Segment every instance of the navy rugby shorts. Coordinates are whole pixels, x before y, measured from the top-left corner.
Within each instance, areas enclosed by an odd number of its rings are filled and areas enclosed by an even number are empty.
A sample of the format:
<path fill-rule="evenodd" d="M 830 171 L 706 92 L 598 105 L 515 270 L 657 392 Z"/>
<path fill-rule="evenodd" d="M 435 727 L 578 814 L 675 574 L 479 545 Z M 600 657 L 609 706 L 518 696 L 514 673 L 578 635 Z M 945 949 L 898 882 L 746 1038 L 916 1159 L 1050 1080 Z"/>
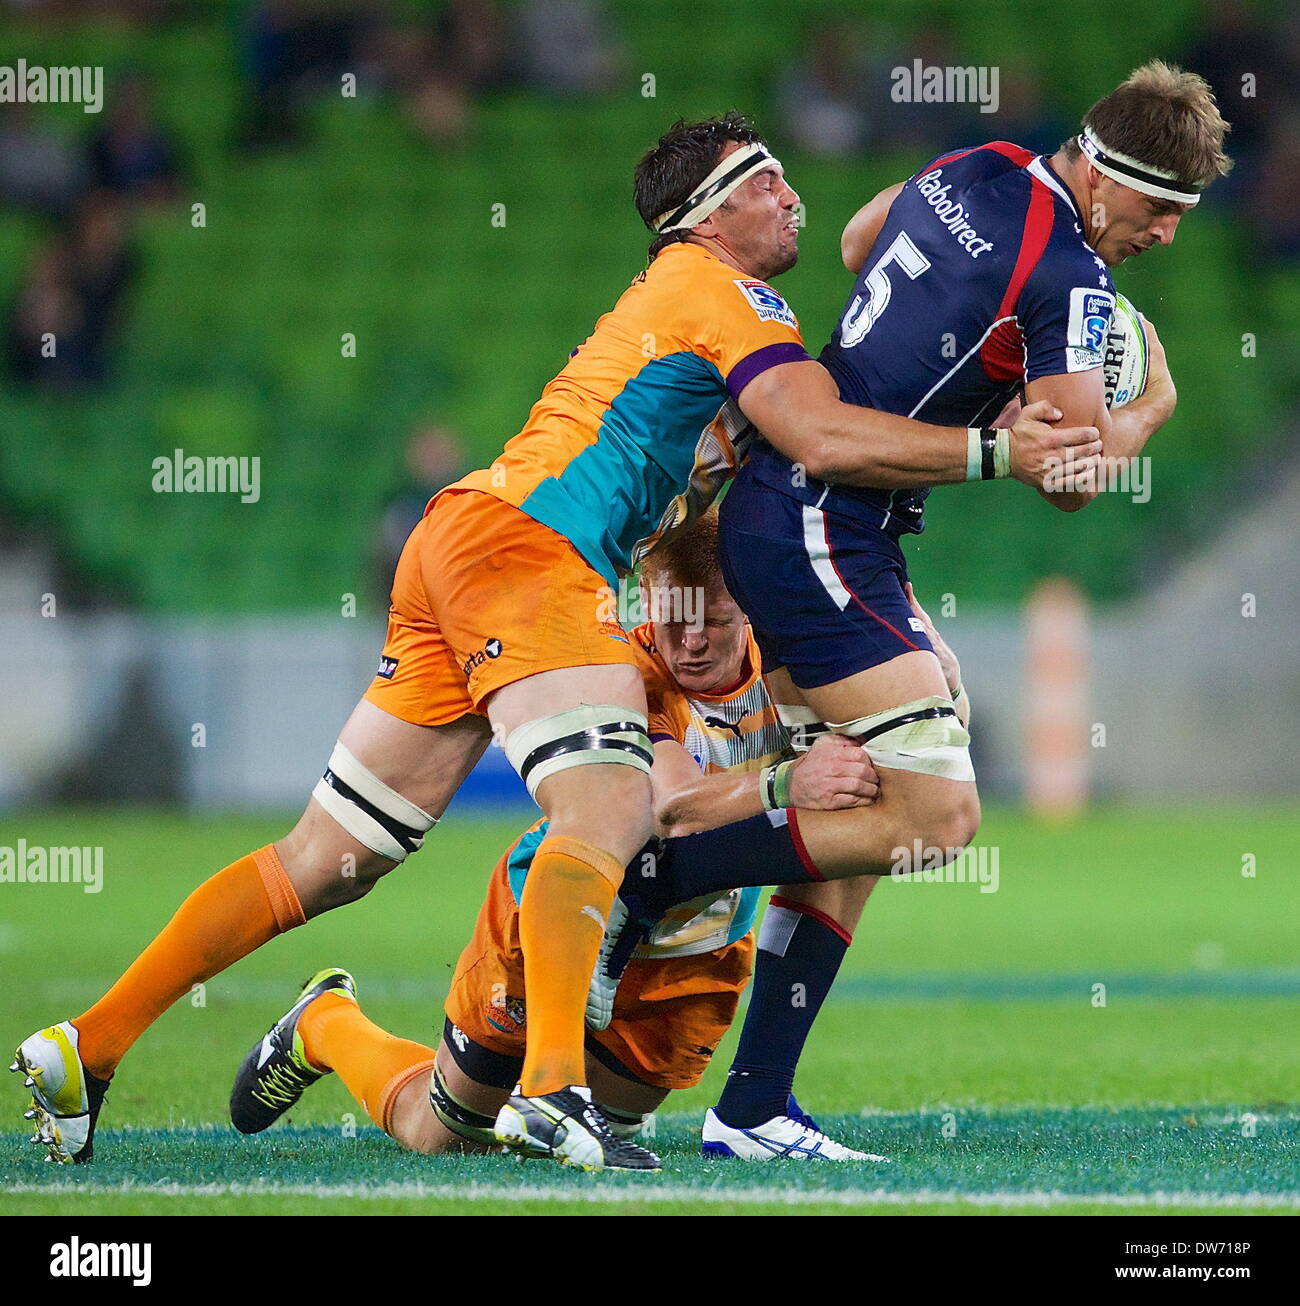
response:
<path fill-rule="evenodd" d="M 907 577 L 905 558 L 894 537 L 858 517 L 813 506 L 766 485 L 742 469 L 722 503 L 720 518 L 720 557 L 726 585 L 751 622 L 766 672 L 784 666 L 797 687 L 808 690 L 832 683 L 912 651 L 934 651 L 921 623 L 913 614 L 903 587 Z"/>

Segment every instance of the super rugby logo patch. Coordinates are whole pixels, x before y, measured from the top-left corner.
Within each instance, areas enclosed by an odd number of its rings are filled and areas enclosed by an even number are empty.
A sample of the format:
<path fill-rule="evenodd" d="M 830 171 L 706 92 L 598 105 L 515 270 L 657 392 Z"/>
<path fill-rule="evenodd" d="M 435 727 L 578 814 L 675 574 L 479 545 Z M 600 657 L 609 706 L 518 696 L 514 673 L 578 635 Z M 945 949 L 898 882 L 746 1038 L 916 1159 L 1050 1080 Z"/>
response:
<path fill-rule="evenodd" d="M 775 321 L 792 328 L 797 327 L 796 319 L 783 297 L 764 282 L 755 280 L 735 280 L 736 284 L 761 320 L 766 321 Z"/>
<path fill-rule="evenodd" d="M 1071 290 L 1066 342 L 1066 362 L 1067 372 L 1085 371 L 1102 365 L 1104 347 L 1114 309 L 1114 295 L 1108 291 L 1077 287 Z"/>

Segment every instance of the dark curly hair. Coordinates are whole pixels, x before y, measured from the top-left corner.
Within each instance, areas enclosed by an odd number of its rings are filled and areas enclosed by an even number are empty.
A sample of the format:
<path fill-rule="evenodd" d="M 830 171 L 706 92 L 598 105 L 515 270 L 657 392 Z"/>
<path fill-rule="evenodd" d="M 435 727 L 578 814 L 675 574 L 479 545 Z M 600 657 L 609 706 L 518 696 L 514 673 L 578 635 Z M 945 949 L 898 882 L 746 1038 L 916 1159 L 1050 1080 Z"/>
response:
<path fill-rule="evenodd" d="M 679 118 L 637 164 L 634 175 L 634 196 L 637 210 L 646 226 L 652 231 L 655 218 L 683 204 L 716 166 L 725 147 L 731 143 L 767 145 L 764 139 L 745 115 L 733 110 L 721 116 L 693 122 Z M 651 260 L 667 245 L 686 239 L 688 233 L 682 230 L 655 237 L 648 250 Z"/>

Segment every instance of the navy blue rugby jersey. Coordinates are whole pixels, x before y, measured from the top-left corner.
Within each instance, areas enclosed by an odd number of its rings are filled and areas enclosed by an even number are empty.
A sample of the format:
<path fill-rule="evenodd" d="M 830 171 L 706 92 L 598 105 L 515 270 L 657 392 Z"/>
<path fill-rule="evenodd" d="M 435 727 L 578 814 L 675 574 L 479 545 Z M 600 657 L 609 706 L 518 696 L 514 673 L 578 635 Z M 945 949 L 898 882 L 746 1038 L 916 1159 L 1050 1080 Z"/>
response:
<path fill-rule="evenodd" d="M 854 286 L 838 324 L 820 359 L 835 378 L 844 401 L 940 425 L 987 426 L 1028 380 L 1099 367 L 1115 299 L 1108 269 L 1086 242 L 1082 217 L 1071 193 L 1043 157 L 1003 141 L 939 156 L 905 183 Z M 876 490 L 828 485 L 797 476 L 789 460 L 763 441 L 751 456 L 751 475 L 809 504 L 863 518 L 894 535 L 923 530 L 922 507 L 929 490 Z"/>

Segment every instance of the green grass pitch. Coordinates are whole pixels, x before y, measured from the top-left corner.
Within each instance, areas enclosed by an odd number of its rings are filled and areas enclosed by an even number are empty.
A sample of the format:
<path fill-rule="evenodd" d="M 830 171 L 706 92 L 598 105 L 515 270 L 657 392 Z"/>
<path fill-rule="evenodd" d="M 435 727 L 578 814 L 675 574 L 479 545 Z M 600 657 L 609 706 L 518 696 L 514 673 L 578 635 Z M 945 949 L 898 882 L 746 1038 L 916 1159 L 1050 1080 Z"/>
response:
<path fill-rule="evenodd" d="M 697 1153 L 700 1117 L 718 1093 L 733 1043 L 729 1038 L 700 1088 L 670 1097 L 660 1117 L 661 1176 L 587 1176 L 503 1157 L 421 1158 L 403 1152 L 373 1127 L 334 1078 L 312 1089 L 285 1123 L 255 1140 L 238 1137 L 224 1119 L 231 1076 L 242 1054 L 287 1004 L 303 976 L 328 963 L 354 970 L 366 1011 L 397 1034 L 433 1041 L 445 987 L 496 857 L 523 822 L 451 817 L 418 855 L 364 900 L 277 940 L 169 1011 L 128 1056 L 110 1093 L 93 1167 L 51 1168 L 26 1143 L 18 1081 L 1 1079 L 0 1213 L 724 1213 L 1248 1211 L 1263 1214 L 1300 1210 L 1300 973 L 1295 946 L 1300 890 L 1292 870 L 1300 816 L 1283 809 L 1111 809 L 1067 825 L 1044 825 L 1008 809 L 989 812 L 977 843 L 997 852 L 998 891 L 982 894 L 977 883 L 881 883 L 810 1044 L 797 1086 L 801 1101 L 850 1142 L 891 1156 L 891 1164 L 840 1167 L 704 1162 Z M 40 1025 L 72 1016 L 99 995 L 201 877 L 283 831 L 283 821 L 58 810 L 0 821 L 0 844 L 103 845 L 104 888 L 0 883 L 0 1036 L 10 1047 Z"/>

